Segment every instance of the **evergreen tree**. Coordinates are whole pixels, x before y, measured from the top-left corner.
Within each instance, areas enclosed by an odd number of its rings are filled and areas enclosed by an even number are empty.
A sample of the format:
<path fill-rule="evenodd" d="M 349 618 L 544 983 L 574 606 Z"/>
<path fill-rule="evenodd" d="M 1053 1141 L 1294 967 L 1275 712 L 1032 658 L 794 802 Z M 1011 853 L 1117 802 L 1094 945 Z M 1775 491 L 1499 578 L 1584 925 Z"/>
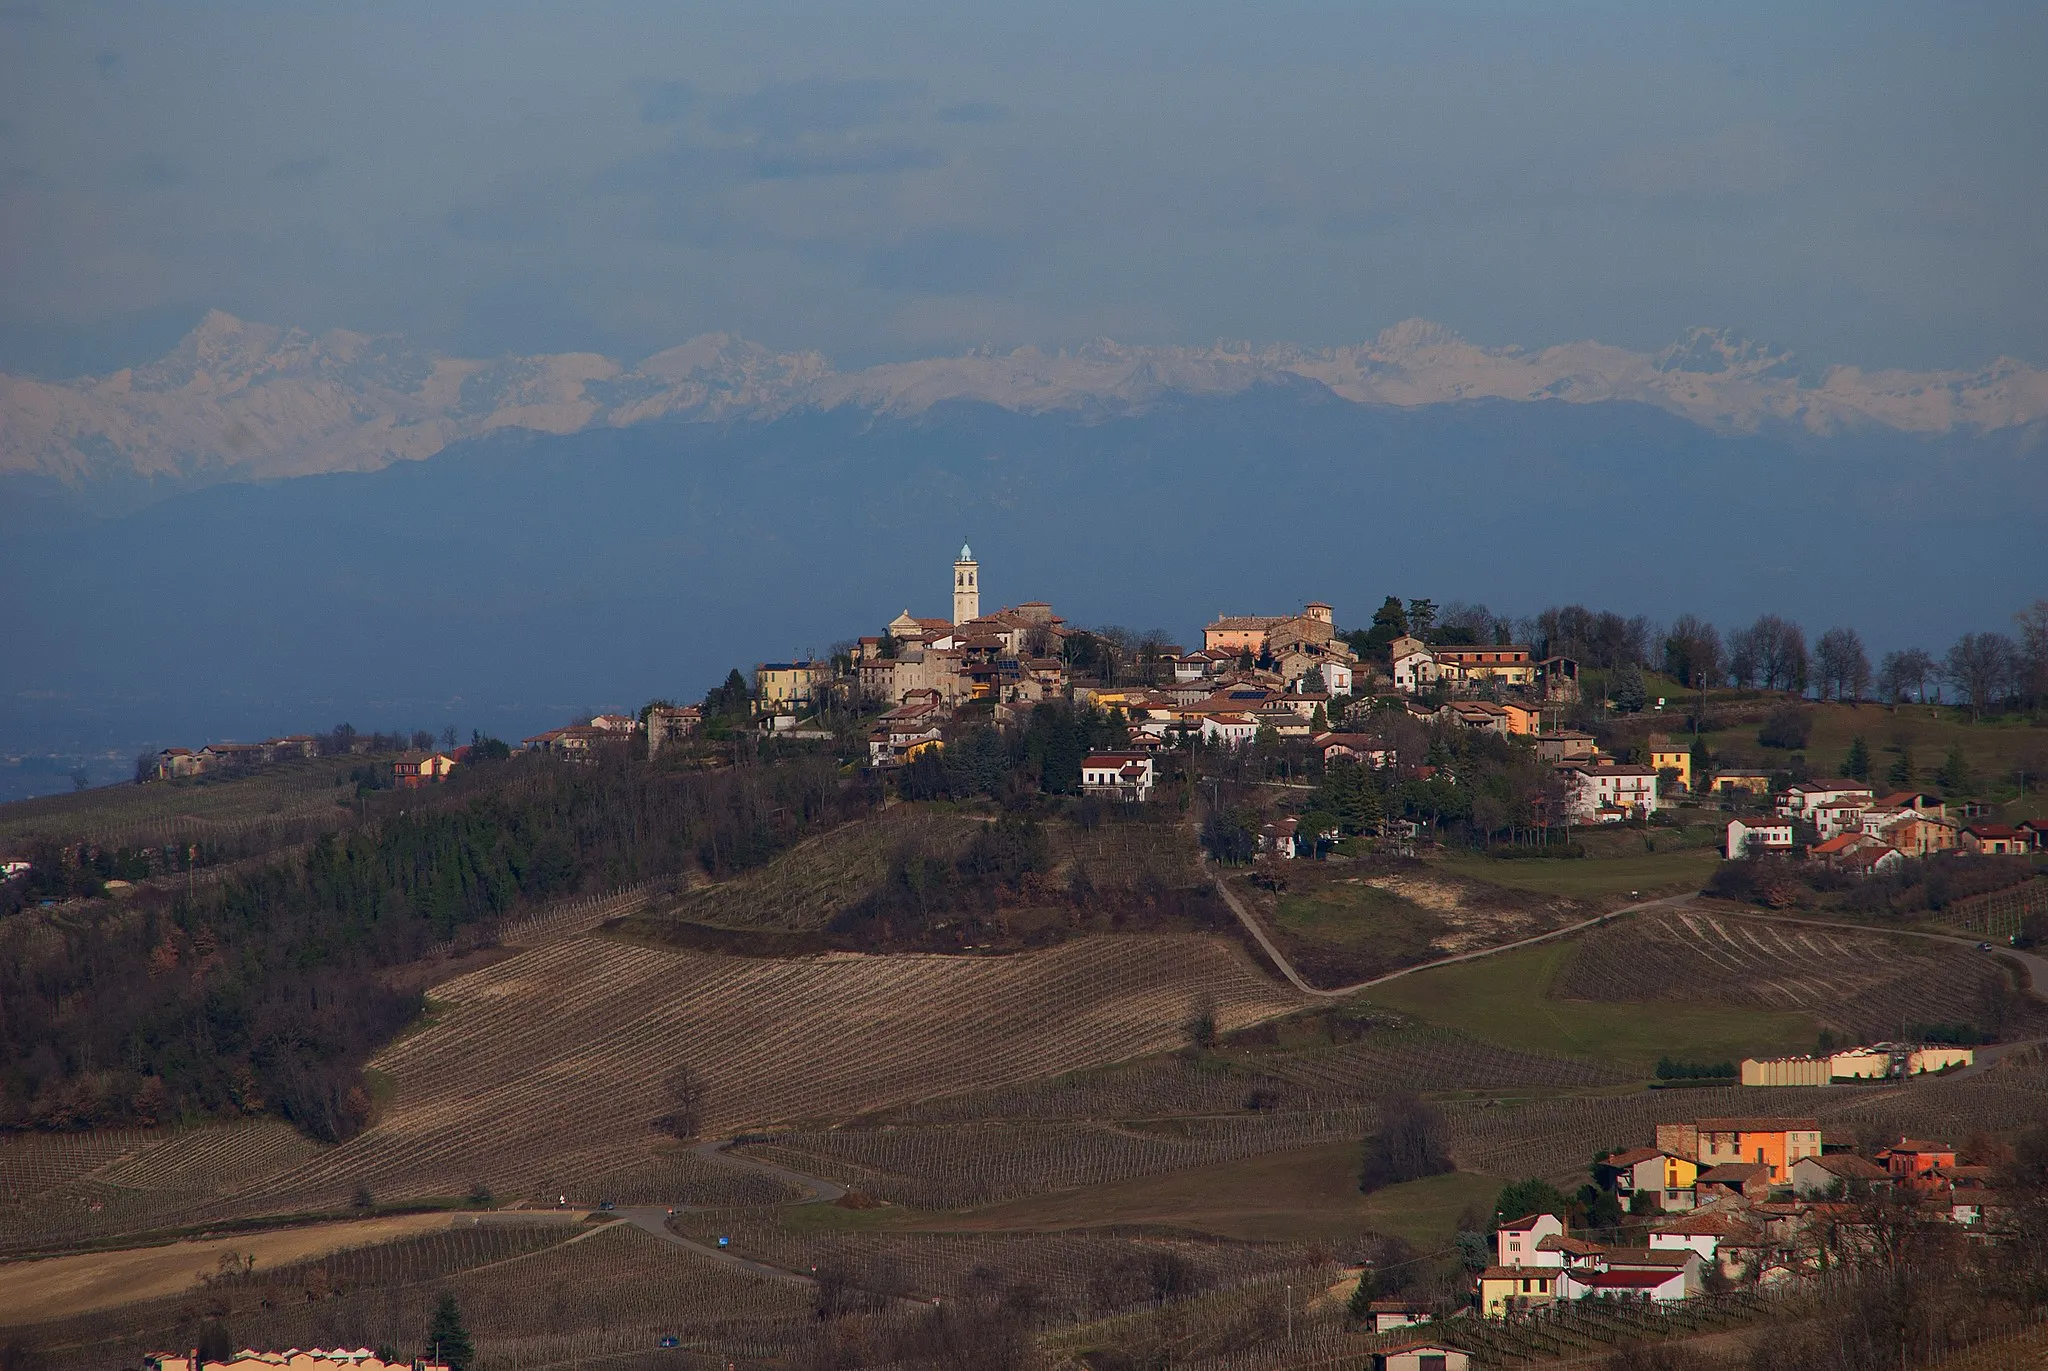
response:
<path fill-rule="evenodd" d="M 1396 638 L 1408 634 L 1410 630 L 1408 617 L 1400 599 L 1389 595 L 1373 616 L 1371 630 L 1366 636 L 1366 648 L 1384 648 Z"/>
<path fill-rule="evenodd" d="M 1634 713 L 1643 711 L 1647 701 L 1646 689 L 1641 667 L 1633 662 L 1624 662 L 1615 671 L 1613 680 L 1612 697 L 1616 708 L 1621 712 Z"/>
<path fill-rule="evenodd" d="M 453 1293 L 443 1293 L 437 1306 L 427 1336 L 427 1354 L 454 1371 L 467 1371 L 473 1361 L 474 1351 Z"/>
<path fill-rule="evenodd" d="M 1549 1183 L 1535 1178 L 1509 1183 L 1498 1193 L 1495 1213 L 1496 1225 L 1538 1213 L 1550 1213 L 1562 1219 L 1569 1215 L 1570 1205 L 1565 1196 Z"/>
<path fill-rule="evenodd" d="M 1910 747 L 1902 747 L 1899 755 L 1892 764 L 1887 774 L 1887 783 L 1897 786 L 1912 786 L 1915 782 L 1915 771 Z"/>
<path fill-rule="evenodd" d="M 1959 744 L 1952 747 L 1938 775 L 1938 780 L 1944 794 L 1956 794 L 1967 790 L 1971 783 L 1971 773 Z"/>
<path fill-rule="evenodd" d="M 1372 1302 L 1379 1297 L 1379 1277 L 1371 1267 L 1366 1267 L 1361 1272 L 1358 1284 L 1347 1305 L 1347 1311 L 1352 1319 L 1362 1323 L 1370 1319 Z"/>
<path fill-rule="evenodd" d="M 1865 740 L 1860 734 L 1853 738 L 1843 764 L 1843 776 L 1854 779 L 1867 780 L 1870 774 L 1871 759 Z"/>
<path fill-rule="evenodd" d="M 1329 731 L 1329 720 L 1323 703 L 1317 703 L 1314 708 L 1311 720 L 1311 732 L 1312 736 L 1321 734 Z"/>
<path fill-rule="evenodd" d="M 1702 736 L 1696 734 L 1690 748 L 1690 764 L 1694 788 L 1698 789 L 1706 786 L 1714 767 L 1714 759 Z"/>

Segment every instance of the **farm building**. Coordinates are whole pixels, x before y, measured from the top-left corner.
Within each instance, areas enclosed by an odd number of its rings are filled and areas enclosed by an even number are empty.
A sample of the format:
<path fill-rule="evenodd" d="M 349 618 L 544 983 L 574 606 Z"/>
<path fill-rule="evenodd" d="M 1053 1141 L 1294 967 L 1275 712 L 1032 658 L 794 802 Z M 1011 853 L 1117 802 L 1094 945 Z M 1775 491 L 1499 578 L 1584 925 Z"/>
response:
<path fill-rule="evenodd" d="M 1373 1354 L 1373 1371 L 1468 1371 L 1472 1364 L 1470 1354 L 1452 1345 L 1434 1342 L 1414 1342 L 1384 1349 Z"/>
<path fill-rule="evenodd" d="M 1832 1061 L 1831 1057 L 1796 1056 L 1776 1059 L 1744 1059 L 1740 1065 L 1740 1081 L 1743 1086 L 1805 1086 L 1828 1085 L 1832 1079 Z"/>
<path fill-rule="evenodd" d="M 1400 1298 L 1386 1298 L 1371 1301 L 1369 1308 L 1373 1331 L 1378 1334 L 1426 1322 L 1432 1315 L 1432 1308 L 1427 1302 Z"/>

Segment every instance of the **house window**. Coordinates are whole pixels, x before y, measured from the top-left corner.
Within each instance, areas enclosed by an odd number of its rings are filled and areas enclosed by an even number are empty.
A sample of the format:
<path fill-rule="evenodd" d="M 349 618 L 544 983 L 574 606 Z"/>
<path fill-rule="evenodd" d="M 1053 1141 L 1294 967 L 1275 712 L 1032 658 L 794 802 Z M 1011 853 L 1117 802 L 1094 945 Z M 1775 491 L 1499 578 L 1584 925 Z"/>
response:
<path fill-rule="evenodd" d="M 1426 1353 L 1418 1356 L 1417 1361 L 1419 1371 L 1447 1371 L 1447 1355 L 1439 1353 Z"/>

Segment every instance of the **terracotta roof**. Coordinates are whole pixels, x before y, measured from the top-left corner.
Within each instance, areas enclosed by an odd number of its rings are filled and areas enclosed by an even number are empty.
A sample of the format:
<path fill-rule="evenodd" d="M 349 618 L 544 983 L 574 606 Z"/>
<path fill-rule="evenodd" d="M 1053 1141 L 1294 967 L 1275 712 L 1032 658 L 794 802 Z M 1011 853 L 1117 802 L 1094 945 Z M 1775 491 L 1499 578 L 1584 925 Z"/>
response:
<path fill-rule="evenodd" d="M 1756 1237 L 1753 1228 L 1721 1212 L 1707 1211 L 1701 1213 L 1653 1224 L 1652 1233 L 1686 1236 L 1707 1236 L 1722 1238 Z"/>
<path fill-rule="evenodd" d="M 1801 1162 L 1809 1162 L 1819 1166 L 1822 1170 L 1846 1180 L 1890 1180 L 1890 1173 L 1861 1157 L 1850 1154 L 1838 1154 L 1830 1156 L 1804 1158 Z"/>
<path fill-rule="evenodd" d="M 1575 1273 L 1573 1279 L 1576 1284 L 1596 1289 L 1610 1288 L 1625 1289 L 1650 1289 L 1664 1284 L 1677 1276 L 1679 1272 L 1658 1270 L 1650 1271 L 1610 1270 L 1602 1272 Z"/>
<path fill-rule="evenodd" d="M 1562 1267 L 1549 1266 L 1531 1267 L 1509 1266 L 1490 1266 L 1481 1273 L 1481 1280 L 1536 1278 L 1553 1281 L 1564 1271 Z"/>
<path fill-rule="evenodd" d="M 2021 836 L 2017 830 L 2007 825 L 1994 823 L 1968 825 L 1962 831 L 1980 838 L 2009 839 Z"/>
<path fill-rule="evenodd" d="M 1701 1172 L 1697 1179 L 1700 1184 L 1723 1184 L 1741 1186 L 1760 1176 L 1768 1178 L 1771 1167 L 1761 1163 L 1734 1162 L 1721 1164 Z"/>
<path fill-rule="evenodd" d="M 1568 1236 L 1548 1235 L 1538 1243 L 1537 1251 L 1556 1251 L 1575 1256 L 1592 1256 L 1604 1253 L 1608 1250 L 1600 1244 Z"/>
<path fill-rule="evenodd" d="M 1631 1167 L 1649 1159 L 1673 1155 L 1653 1147 L 1638 1147 L 1608 1156 L 1604 1164 L 1613 1167 Z"/>
<path fill-rule="evenodd" d="M 1903 1154 L 1945 1153 L 1955 1151 L 1954 1145 L 1933 1141 L 1902 1137 L 1896 1142 L 1886 1147 L 1880 1155 Z"/>
<path fill-rule="evenodd" d="M 1699 1118 L 1695 1125 L 1698 1131 L 1719 1133 L 1726 1132 L 1818 1132 L 1820 1126 L 1814 1118 L 1802 1118 L 1739 1116 L 1715 1118 Z"/>
<path fill-rule="evenodd" d="M 1699 1255 L 1690 1248 L 1668 1249 L 1644 1248 L 1613 1248 L 1606 1251 L 1605 1255 L 1609 1268 L 1682 1268 Z"/>
<path fill-rule="evenodd" d="M 1546 1218 L 1556 1219 L 1556 1216 L 1543 1212 L 1538 1212 L 1500 1224 L 1497 1231 L 1506 1232 L 1527 1232 L 1533 1230 L 1539 1220 Z"/>

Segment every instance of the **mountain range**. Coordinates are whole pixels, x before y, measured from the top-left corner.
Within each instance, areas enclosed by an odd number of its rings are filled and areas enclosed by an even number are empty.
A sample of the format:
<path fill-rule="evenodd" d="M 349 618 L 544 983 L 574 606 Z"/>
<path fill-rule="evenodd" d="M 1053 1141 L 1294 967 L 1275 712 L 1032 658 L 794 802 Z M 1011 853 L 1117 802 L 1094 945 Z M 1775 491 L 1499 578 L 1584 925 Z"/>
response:
<path fill-rule="evenodd" d="M 429 457 L 455 443 L 511 428 L 558 435 L 660 420 L 771 421 L 797 412 L 851 410 L 901 417 L 964 401 L 1024 414 L 1130 415 L 1176 397 L 1233 396 L 1262 385 L 1306 382 L 1353 403 L 1406 408 L 1477 400 L 1646 403 L 1725 435 L 1785 427 L 1822 435 L 1873 429 L 1928 435 L 2038 428 L 2048 416 L 2048 372 L 2004 357 L 1975 372 L 1864 371 L 1852 366 L 1817 367 L 1728 332 L 1698 328 L 1655 355 L 1584 341 L 1535 349 L 1479 346 L 1434 323 L 1410 319 L 1361 344 L 1317 350 L 1289 345 L 1127 346 L 1105 341 L 1070 351 L 981 351 L 839 371 L 819 352 L 778 352 L 730 334 L 705 334 L 629 366 L 591 352 L 471 359 L 440 356 L 397 337 L 336 330 L 317 335 L 212 312 L 156 363 L 68 381 L 0 376 L 0 480 L 108 508 L 108 492 L 125 492 L 124 505 L 212 483 L 367 470 Z"/>

